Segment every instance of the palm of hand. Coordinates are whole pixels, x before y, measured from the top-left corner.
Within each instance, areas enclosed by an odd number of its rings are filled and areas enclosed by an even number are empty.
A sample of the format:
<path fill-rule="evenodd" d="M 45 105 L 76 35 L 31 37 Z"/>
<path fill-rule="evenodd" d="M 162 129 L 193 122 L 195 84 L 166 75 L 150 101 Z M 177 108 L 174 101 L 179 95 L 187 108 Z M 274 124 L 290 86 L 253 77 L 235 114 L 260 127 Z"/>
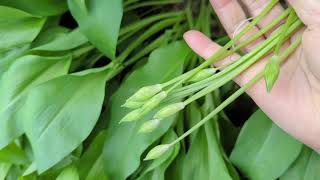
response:
<path fill-rule="evenodd" d="M 308 27 L 303 33 L 303 40 L 302 44 L 290 58 L 283 64 L 279 78 L 271 93 L 267 93 L 264 81 L 258 83 L 247 92 L 259 106 L 283 129 L 304 143 L 309 145 L 320 152 L 320 143 L 318 140 L 320 133 L 320 85 L 320 52 L 315 51 L 316 47 L 320 47 L 320 22 L 319 18 L 320 10 L 320 3 L 314 4 L 316 2 L 307 2 L 300 0 L 290 0 L 294 8 L 299 7 L 302 8 L 296 9 L 299 16 Z M 231 0 L 211 0 L 213 5 L 227 32 L 231 35 L 242 21 L 246 19 L 245 13 L 237 1 Z M 211 56 L 220 47 L 198 32 L 194 31 L 190 31 L 185 34 L 185 39 L 191 48 L 202 57 L 207 58 Z M 256 73 L 263 70 L 265 63 L 268 59 L 268 57 L 257 63 L 237 78 L 235 80 L 240 86 L 249 81 Z M 256 16 L 269 1 L 265 0 L 258 1 L 242 0 L 244 4 L 252 16 Z M 258 26 L 263 27 L 271 21 L 281 13 L 282 9 L 279 4 Z M 249 51 L 255 47 L 258 43 L 265 39 L 262 38 L 244 49 L 244 51 Z M 258 27 L 253 31 L 258 31 Z"/>

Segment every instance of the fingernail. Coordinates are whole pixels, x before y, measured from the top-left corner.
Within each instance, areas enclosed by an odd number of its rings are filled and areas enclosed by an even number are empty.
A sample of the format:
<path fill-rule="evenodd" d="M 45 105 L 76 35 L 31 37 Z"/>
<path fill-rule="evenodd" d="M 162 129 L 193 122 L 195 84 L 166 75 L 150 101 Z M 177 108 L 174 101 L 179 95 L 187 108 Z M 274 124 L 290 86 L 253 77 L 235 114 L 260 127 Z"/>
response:
<path fill-rule="evenodd" d="M 221 8 L 228 4 L 229 3 L 233 1 L 234 0 L 211 0 L 212 5 L 216 8 Z"/>

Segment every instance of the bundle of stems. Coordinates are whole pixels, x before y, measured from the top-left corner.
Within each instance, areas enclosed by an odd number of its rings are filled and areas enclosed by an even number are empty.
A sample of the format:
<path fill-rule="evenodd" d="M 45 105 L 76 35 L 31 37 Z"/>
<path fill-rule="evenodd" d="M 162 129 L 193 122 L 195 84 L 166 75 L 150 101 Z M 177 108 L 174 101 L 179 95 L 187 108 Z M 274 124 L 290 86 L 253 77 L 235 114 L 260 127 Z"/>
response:
<path fill-rule="evenodd" d="M 119 123 L 136 121 L 156 108 L 165 105 L 162 109 L 155 114 L 152 119 L 141 126 L 139 133 L 149 133 L 154 131 L 164 119 L 184 109 L 187 105 L 216 90 L 230 81 L 245 71 L 255 63 L 264 58 L 271 55 L 270 59 L 263 70 L 223 102 L 203 119 L 171 143 L 157 146 L 152 149 L 147 155 L 145 160 L 156 159 L 169 149 L 189 135 L 211 119 L 260 80 L 264 78 L 267 86 L 267 91 L 271 90 L 278 77 L 281 65 L 296 49 L 300 44 L 302 39 L 300 34 L 287 48 L 283 50 L 283 44 L 304 26 L 292 8 L 288 7 L 280 16 L 275 19 L 267 26 L 261 29 L 251 37 L 239 43 L 240 39 L 249 32 L 273 9 L 279 0 L 272 0 L 260 14 L 256 17 L 239 33 L 234 37 L 222 48 L 199 66 L 165 83 L 144 87 L 139 90 L 127 100 L 123 107 L 134 109 L 124 117 Z M 281 22 L 286 22 L 281 27 L 276 29 L 265 41 L 258 45 L 255 49 L 229 64 L 214 68 L 211 65 L 232 55 L 253 42 L 265 34 L 275 29 Z"/>

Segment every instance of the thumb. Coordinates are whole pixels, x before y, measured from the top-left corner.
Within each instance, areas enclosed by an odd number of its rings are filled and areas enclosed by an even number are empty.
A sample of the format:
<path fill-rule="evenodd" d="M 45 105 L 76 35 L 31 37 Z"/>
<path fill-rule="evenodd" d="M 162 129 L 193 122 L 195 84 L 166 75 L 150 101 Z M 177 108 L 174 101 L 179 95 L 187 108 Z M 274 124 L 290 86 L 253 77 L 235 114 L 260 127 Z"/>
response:
<path fill-rule="evenodd" d="M 289 3 L 295 10 L 300 18 L 305 24 L 305 25 L 310 26 L 316 25 L 320 26 L 320 1 L 316 0 L 287 0 Z"/>
<path fill-rule="evenodd" d="M 307 67 L 314 76 L 318 79 L 320 79 L 320 61 L 318 60 L 320 53 L 314 50 L 315 47 L 320 47 L 320 1 L 316 0 L 288 0 L 288 1 L 292 6 L 295 10 L 300 18 L 304 23 L 307 27 L 303 35 L 303 40 L 302 44 L 303 50 L 303 54 L 307 61 Z"/>
<path fill-rule="evenodd" d="M 311 73 L 319 80 L 320 80 L 320 64 L 319 57 L 320 53 L 317 51 L 315 51 L 315 47 L 320 47 L 320 25 L 315 25 L 317 26 L 312 26 L 312 28 L 309 28 L 304 32 L 303 37 L 302 48 L 303 46 L 303 54 L 307 61 L 307 66 Z"/>

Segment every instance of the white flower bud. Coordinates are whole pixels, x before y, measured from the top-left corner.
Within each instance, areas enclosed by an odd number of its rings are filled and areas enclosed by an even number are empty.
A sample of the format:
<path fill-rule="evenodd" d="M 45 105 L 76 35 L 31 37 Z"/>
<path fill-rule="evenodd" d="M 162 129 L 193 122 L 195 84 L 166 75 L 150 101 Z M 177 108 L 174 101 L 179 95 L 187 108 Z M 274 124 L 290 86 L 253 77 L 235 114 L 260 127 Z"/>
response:
<path fill-rule="evenodd" d="M 171 145 L 169 144 L 165 144 L 163 145 L 159 145 L 155 147 L 151 150 L 149 152 L 145 158 L 144 160 L 151 160 L 159 158 L 159 157 L 168 151 L 171 147 Z"/>
<path fill-rule="evenodd" d="M 154 118 L 157 119 L 162 119 L 170 116 L 180 111 L 185 108 L 185 104 L 183 102 L 179 102 L 179 103 L 172 104 L 167 106 L 163 108 L 154 115 Z"/>
<path fill-rule="evenodd" d="M 142 111 L 141 109 L 138 109 L 134 110 L 129 113 L 124 117 L 123 117 L 119 123 L 128 122 L 135 121 L 140 119 L 142 115 Z"/>
<path fill-rule="evenodd" d="M 128 100 L 120 107 L 123 107 L 131 109 L 135 109 L 139 108 L 144 104 L 146 103 L 144 102 L 129 101 Z"/>
<path fill-rule="evenodd" d="M 148 121 L 143 124 L 139 130 L 139 133 L 150 133 L 154 131 L 160 124 L 160 119 L 154 119 L 149 121 Z"/>
<path fill-rule="evenodd" d="M 164 91 L 156 95 L 151 99 L 144 104 L 142 108 L 145 113 L 148 112 L 160 104 L 162 100 L 163 101 L 167 96 L 167 93 Z"/>
<path fill-rule="evenodd" d="M 280 57 L 275 55 L 275 56 L 272 57 L 265 67 L 264 72 L 265 80 L 268 93 L 269 92 L 271 91 L 273 87 L 279 76 L 280 70 L 279 58 Z"/>
<path fill-rule="evenodd" d="M 144 87 L 139 90 L 132 96 L 127 100 L 129 101 L 141 102 L 149 100 L 151 98 L 162 90 L 162 86 L 161 84 L 157 84 L 157 85 L 148 86 Z"/>

